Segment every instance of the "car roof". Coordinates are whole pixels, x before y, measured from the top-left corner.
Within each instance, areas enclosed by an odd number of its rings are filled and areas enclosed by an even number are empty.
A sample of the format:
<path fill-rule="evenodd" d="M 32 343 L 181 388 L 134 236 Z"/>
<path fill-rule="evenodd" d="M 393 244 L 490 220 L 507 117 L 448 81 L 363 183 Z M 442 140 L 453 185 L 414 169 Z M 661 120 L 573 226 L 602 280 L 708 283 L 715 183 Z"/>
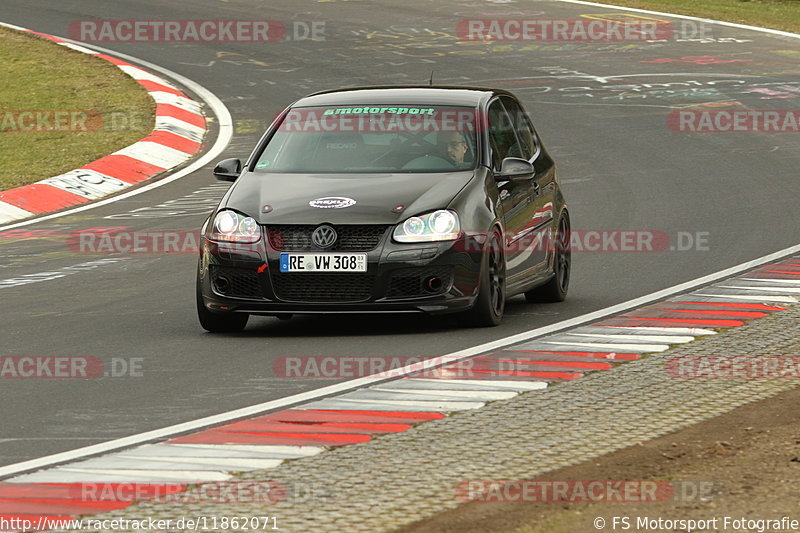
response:
<path fill-rule="evenodd" d="M 449 105 L 476 107 L 483 101 L 487 100 L 494 94 L 514 95 L 503 90 L 479 87 L 418 85 L 412 86 L 396 86 L 360 87 L 332 90 L 315 93 L 301 99 L 294 103 L 291 107 L 306 107 L 310 106 L 384 104 Z"/>

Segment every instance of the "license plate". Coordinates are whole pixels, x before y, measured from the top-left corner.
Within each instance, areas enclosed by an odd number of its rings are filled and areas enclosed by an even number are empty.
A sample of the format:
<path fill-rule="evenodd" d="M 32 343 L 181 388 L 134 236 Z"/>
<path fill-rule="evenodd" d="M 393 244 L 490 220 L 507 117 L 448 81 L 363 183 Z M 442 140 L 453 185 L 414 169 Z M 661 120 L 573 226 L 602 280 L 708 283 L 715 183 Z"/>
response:
<path fill-rule="evenodd" d="M 280 255 L 280 272 L 367 272 L 367 254 L 343 254 L 321 253 L 312 253 L 292 254 L 284 253 Z"/>

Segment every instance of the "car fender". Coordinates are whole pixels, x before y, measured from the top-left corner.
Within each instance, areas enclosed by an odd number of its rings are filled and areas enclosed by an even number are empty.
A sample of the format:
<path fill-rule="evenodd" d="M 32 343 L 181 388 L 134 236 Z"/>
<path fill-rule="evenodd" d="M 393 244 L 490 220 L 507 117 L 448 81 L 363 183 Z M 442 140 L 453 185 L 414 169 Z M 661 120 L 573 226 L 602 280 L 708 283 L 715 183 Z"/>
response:
<path fill-rule="evenodd" d="M 448 207 L 458 213 L 461 221 L 461 229 L 468 234 L 476 234 L 485 237 L 488 232 L 496 228 L 503 234 L 504 230 L 499 193 L 493 174 L 488 168 L 481 166 L 476 169 L 474 179 L 456 195 Z"/>

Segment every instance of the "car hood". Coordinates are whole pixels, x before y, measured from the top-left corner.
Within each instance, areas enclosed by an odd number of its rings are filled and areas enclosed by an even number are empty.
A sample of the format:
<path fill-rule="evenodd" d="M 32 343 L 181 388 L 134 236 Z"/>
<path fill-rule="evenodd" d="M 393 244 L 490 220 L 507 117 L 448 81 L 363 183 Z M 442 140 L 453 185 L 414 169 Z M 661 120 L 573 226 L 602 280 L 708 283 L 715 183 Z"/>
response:
<path fill-rule="evenodd" d="M 280 174 L 245 172 L 238 178 L 221 207 L 231 208 L 253 217 L 261 224 L 317 224 L 325 222 L 335 224 L 395 224 L 410 216 L 446 207 L 474 176 L 474 170 L 449 173 L 344 174 Z M 343 198 L 342 204 L 354 203 L 346 207 L 312 207 L 311 201 L 329 198 Z M 337 205 L 336 201 L 314 202 L 323 205 Z M 401 212 L 395 210 L 395 206 L 405 206 Z M 268 213 L 263 212 L 266 205 L 272 207 Z"/>

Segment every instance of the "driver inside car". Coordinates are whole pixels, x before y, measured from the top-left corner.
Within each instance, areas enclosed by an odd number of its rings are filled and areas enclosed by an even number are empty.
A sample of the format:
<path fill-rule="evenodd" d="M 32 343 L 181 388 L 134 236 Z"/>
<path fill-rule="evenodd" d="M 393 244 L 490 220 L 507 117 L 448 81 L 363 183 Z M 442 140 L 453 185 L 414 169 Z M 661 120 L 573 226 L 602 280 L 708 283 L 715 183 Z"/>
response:
<path fill-rule="evenodd" d="M 473 157 L 469 149 L 469 145 L 462 132 L 455 132 L 440 133 L 437 142 L 441 152 L 445 154 L 445 158 L 456 168 L 463 168 L 472 166 Z"/>

